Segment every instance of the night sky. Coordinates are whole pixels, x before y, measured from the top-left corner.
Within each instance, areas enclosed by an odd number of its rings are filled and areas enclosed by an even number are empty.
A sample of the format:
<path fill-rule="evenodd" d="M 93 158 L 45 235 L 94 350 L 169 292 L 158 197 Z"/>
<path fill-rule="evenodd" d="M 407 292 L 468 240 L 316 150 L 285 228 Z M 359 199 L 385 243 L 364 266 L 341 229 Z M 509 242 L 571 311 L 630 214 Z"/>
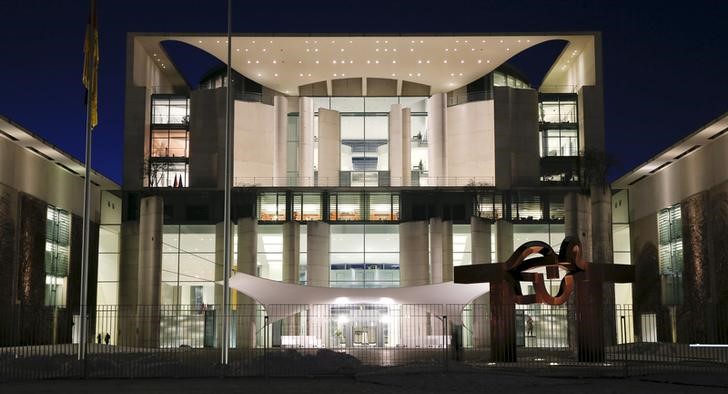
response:
<path fill-rule="evenodd" d="M 619 163 L 610 175 L 614 179 L 728 110 L 728 2 L 722 1 L 547 1 L 467 1 L 455 0 L 429 1 L 250 1 L 234 0 L 233 28 L 234 32 L 281 33 L 395 33 L 432 32 L 436 33 L 602 31 L 603 45 L 607 147 Z M 84 32 L 88 14 L 88 1 L 0 0 L 0 113 L 19 123 L 76 157 L 83 158 L 85 109 L 81 79 Z M 93 167 L 117 182 L 121 181 L 125 54 L 126 32 L 226 32 L 226 0 L 99 0 L 100 50 L 100 123 L 94 134 Z M 539 85 L 543 68 L 536 60 L 559 53 L 550 45 L 515 59 L 515 64 L 529 75 L 532 83 Z M 198 55 L 183 63 L 173 56 L 190 52 L 185 48 L 170 48 L 171 54 L 187 77 L 193 82 L 214 63 Z"/>

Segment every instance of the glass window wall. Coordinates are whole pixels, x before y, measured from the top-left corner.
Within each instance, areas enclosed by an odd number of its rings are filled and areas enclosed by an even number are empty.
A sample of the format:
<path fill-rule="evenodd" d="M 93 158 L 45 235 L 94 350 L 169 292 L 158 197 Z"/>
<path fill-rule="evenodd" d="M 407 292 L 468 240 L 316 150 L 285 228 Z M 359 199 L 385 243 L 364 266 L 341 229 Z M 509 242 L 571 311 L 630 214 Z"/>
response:
<path fill-rule="evenodd" d="M 286 220 L 286 193 L 261 193 L 258 197 L 258 220 L 271 222 L 282 221 Z"/>
<path fill-rule="evenodd" d="M 399 225 L 370 225 L 362 224 L 350 225 L 331 225 L 331 266 L 330 277 L 331 287 L 355 287 L 359 288 L 386 287 L 397 287 L 399 283 Z"/>

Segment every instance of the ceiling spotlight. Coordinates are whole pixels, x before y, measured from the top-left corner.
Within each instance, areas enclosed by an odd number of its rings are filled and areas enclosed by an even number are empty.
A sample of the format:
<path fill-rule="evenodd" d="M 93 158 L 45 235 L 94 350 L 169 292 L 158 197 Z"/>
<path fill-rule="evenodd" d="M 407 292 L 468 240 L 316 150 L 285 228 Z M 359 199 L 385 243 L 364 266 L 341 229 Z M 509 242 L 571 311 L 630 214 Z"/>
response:
<path fill-rule="evenodd" d="M 410 48 L 410 52 L 413 52 L 414 50 L 414 48 Z"/>
<path fill-rule="evenodd" d="M 420 77 L 421 75 L 421 73 L 417 73 L 417 76 Z"/>
<path fill-rule="evenodd" d="M 338 75 L 335 73 L 332 75 L 335 77 Z"/>
<path fill-rule="evenodd" d="M 510 48 L 506 48 L 506 51 L 510 51 Z"/>
<path fill-rule="evenodd" d="M 268 50 L 265 48 L 263 48 L 262 51 L 265 52 Z"/>
<path fill-rule="evenodd" d="M 394 77 L 397 75 L 394 73 L 393 73 L 390 75 Z"/>
<path fill-rule="evenodd" d="M 275 60 L 272 61 L 273 64 L 277 64 L 277 61 Z"/>
<path fill-rule="evenodd" d="M 466 62 L 463 60 L 461 60 L 460 63 L 463 64 Z"/>
<path fill-rule="evenodd" d="M 319 64 L 319 60 L 317 60 L 316 59 L 315 64 Z"/>
<path fill-rule="evenodd" d="M 445 60 L 442 62 L 446 64 L 447 62 L 447 60 Z"/>
<path fill-rule="evenodd" d="M 341 47 L 340 52 L 344 52 L 344 48 L 342 48 Z"/>
<path fill-rule="evenodd" d="M 392 63 L 395 64 L 396 64 L 396 60 L 392 60 Z"/>
<path fill-rule="evenodd" d="M 260 77 L 263 75 L 260 73 L 258 73 L 257 76 Z"/>
<path fill-rule="evenodd" d="M 333 64 L 337 64 L 337 61 L 335 60 L 332 61 Z"/>
<path fill-rule="evenodd" d="M 309 72 L 308 77 L 311 77 L 311 74 Z"/>
<path fill-rule="evenodd" d="M 476 62 L 479 64 L 482 63 L 482 59 L 480 59 Z"/>
<path fill-rule="evenodd" d="M 247 60 L 247 64 L 250 64 L 252 62 L 249 60 Z"/>
<path fill-rule="evenodd" d="M 375 60 L 375 63 L 378 64 L 379 64 L 379 60 Z"/>
<path fill-rule="evenodd" d="M 301 73 L 299 75 L 300 77 L 304 77 L 302 76 L 305 74 Z"/>
<path fill-rule="evenodd" d="M 202 40 L 198 40 L 198 43 L 202 43 Z"/>
<path fill-rule="evenodd" d="M 372 62 L 369 60 L 367 60 L 366 63 L 369 64 Z"/>
<path fill-rule="evenodd" d="M 241 50 L 238 48 L 235 50 L 238 52 Z"/>
<path fill-rule="evenodd" d="M 430 60 L 426 60 L 426 63 L 429 64 L 430 64 Z"/>
<path fill-rule="evenodd" d="M 278 77 L 278 74 L 276 73 L 273 75 L 276 77 Z"/>
<path fill-rule="evenodd" d="M 418 64 L 421 64 L 422 62 L 422 60 L 418 60 Z"/>

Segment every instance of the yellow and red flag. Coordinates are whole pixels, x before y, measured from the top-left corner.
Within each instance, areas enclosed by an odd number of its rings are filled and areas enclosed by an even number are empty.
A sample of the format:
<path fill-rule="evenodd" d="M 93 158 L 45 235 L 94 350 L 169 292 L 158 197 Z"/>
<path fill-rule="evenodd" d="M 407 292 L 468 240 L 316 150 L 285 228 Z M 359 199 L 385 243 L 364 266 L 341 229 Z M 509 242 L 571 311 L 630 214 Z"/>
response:
<path fill-rule="evenodd" d="M 87 103 L 89 107 L 89 122 L 92 129 L 98 124 L 98 76 L 99 54 L 99 48 L 98 31 L 96 13 L 95 0 L 91 0 L 89 19 L 86 30 L 84 46 L 84 65 L 82 81 L 87 91 L 86 96 Z"/>

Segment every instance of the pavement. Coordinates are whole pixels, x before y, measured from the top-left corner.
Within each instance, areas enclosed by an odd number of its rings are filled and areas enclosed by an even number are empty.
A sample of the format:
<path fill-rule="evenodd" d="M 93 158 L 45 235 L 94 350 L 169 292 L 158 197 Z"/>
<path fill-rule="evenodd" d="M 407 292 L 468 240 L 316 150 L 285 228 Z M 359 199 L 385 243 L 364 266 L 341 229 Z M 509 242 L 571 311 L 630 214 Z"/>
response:
<path fill-rule="evenodd" d="M 627 378 L 592 378 L 588 377 L 544 376 L 494 370 L 454 370 L 446 373 L 437 369 L 427 370 L 390 369 L 379 372 L 363 373 L 351 377 L 309 378 L 238 378 L 178 379 L 150 379 L 48 380 L 0 383 L 0 390 L 3 394 L 16 393 L 101 393 L 108 394 L 125 393 L 143 394 L 150 393 L 214 393 L 218 394 L 239 393 L 335 393 L 440 393 L 445 392 L 512 393 L 521 394 L 582 393 L 597 394 L 616 393 L 620 394 L 637 393 L 688 393 L 692 394 L 728 392 L 728 372 L 721 374 L 689 374 L 649 375 Z"/>

